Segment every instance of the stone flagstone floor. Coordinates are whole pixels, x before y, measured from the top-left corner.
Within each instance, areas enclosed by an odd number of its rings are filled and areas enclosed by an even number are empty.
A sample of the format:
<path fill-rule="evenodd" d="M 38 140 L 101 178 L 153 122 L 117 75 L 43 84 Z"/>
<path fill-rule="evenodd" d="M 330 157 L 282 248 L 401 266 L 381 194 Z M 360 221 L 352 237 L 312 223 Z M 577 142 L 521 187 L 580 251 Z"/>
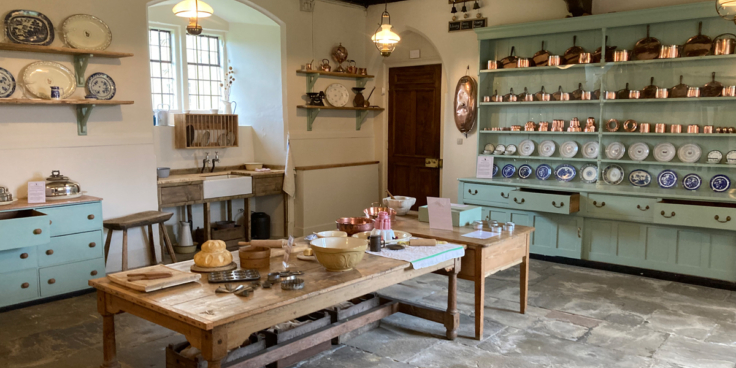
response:
<path fill-rule="evenodd" d="M 398 313 L 381 321 L 381 327 L 348 341 L 297 365 L 301 368 L 375 368 L 535 367 L 736 368 L 736 292 L 714 289 L 533 260 L 531 264 L 529 309 L 525 315 L 518 314 L 518 267 L 488 277 L 486 288 L 485 333 L 482 341 L 473 340 L 473 283 L 460 280 L 458 297 L 461 314 L 461 337 L 452 342 L 443 339 L 443 326 Z M 99 367 L 101 360 L 101 319 L 97 313 L 94 293 L 0 314 L 0 368 L 76 368 Z M 165 367 L 165 347 L 170 343 L 183 341 L 182 336 L 132 316 L 122 315 L 117 318 L 118 353 L 123 368 Z M 429 275 L 383 290 L 383 294 L 438 307 L 446 307 L 446 278 L 438 275 Z"/>

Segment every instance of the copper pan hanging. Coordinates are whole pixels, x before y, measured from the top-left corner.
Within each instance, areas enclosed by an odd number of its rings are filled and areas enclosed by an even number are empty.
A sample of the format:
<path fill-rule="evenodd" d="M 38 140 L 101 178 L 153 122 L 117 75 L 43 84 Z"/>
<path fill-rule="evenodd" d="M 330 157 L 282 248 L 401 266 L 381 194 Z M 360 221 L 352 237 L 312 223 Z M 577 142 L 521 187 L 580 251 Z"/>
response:
<path fill-rule="evenodd" d="M 705 56 L 710 54 L 712 46 L 712 39 L 707 36 L 702 34 L 702 22 L 703 21 L 699 22 L 698 33 L 697 35 L 690 38 L 683 46 L 683 55 L 686 57 L 690 57 Z"/>
<path fill-rule="evenodd" d="M 616 99 L 629 99 L 630 91 L 629 87 L 629 83 L 626 83 L 625 88 L 620 90 L 616 92 Z"/>
<path fill-rule="evenodd" d="M 608 35 L 605 38 L 605 62 L 614 62 L 614 54 L 618 46 L 608 46 Z M 602 57 L 601 53 L 602 49 L 600 46 L 592 55 L 592 63 L 597 63 L 601 62 Z"/>
<path fill-rule="evenodd" d="M 540 91 L 534 94 L 534 100 L 537 101 L 550 101 L 551 99 L 551 95 L 545 91 L 545 87 L 543 86 L 542 86 Z"/>
<path fill-rule="evenodd" d="M 574 101 L 581 100 L 582 100 L 583 95 L 588 91 L 584 91 L 582 88 L 582 83 L 579 83 L 579 85 L 578 89 L 570 93 L 570 100 L 576 100 Z M 590 99 L 589 97 L 588 100 Z"/>
<path fill-rule="evenodd" d="M 651 99 L 656 97 L 657 91 L 659 88 L 658 86 L 654 84 L 654 77 L 651 77 L 650 81 L 650 85 L 647 86 L 642 89 L 640 98 L 645 99 Z"/>
<path fill-rule="evenodd" d="M 515 47 L 512 46 L 511 50 L 510 55 L 500 60 L 501 67 L 504 69 L 507 68 L 516 68 L 517 66 L 518 57 L 515 54 Z"/>
<path fill-rule="evenodd" d="M 454 106 L 454 117 L 456 126 L 460 132 L 466 135 L 470 132 L 475 124 L 477 113 L 477 98 L 478 88 L 476 80 L 470 76 L 467 75 L 460 78 L 455 91 Z"/>
<path fill-rule="evenodd" d="M 669 94 L 669 98 L 683 98 L 687 97 L 689 88 L 691 88 L 689 86 L 683 83 L 683 77 L 684 76 L 680 75 L 680 83 L 677 85 L 671 88 Z"/>
<path fill-rule="evenodd" d="M 545 49 L 545 41 L 542 41 L 542 45 L 540 50 L 533 55 L 532 60 L 533 61 L 535 66 L 548 66 L 549 57 L 550 55 L 549 51 Z"/>
<path fill-rule="evenodd" d="M 566 64 L 579 64 L 579 55 L 586 51 L 581 47 L 576 45 L 577 40 L 577 36 L 574 36 L 573 41 L 573 46 L 567 49 L 563 55 L 563 59 L 565 60 Z"/>
<path fill-rule="evenodd" d="M 650 36 L 650 25 L 647 25 L 647 33 L 646 37 L 638 41 L 635 45 L 633 49 L 633 55 L 636 60 L 650 60 L 658 58 L 661 46 L 661 42 L 656 38 Z"/>
<path fill-rule="evenodd" d="M 700 97 L 718 97 L 722 95 L 723 85 L 719 82 L 715 80 L 715 72 L 712 73 L 712 78 L 711 82 L 705 84 L 700 90 Z"/>

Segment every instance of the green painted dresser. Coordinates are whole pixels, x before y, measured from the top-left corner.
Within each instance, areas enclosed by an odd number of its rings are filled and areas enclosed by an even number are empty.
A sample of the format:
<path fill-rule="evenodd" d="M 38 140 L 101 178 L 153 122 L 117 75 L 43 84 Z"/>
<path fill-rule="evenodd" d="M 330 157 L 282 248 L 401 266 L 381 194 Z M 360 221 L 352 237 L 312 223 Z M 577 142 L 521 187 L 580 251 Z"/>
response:
<path fill-rule="evenodd" d="M 629 99 L 627 90 L 643 90 L 651 84 L 668 89 L 682 83 L 705 90 L 713 77 L 727 86 L 736 85 L 736 55 L 709 55 L 663 59 L 621 61 L 605 60 L 614 51 L 603 46 L 630 50 L 649 33 L 664 45 L 683 45 L 702 28 L 702 33 L 713 38 L 725 33 L 736 33 L 734 23 L 719 18 L 712 1 L 699 3 L 590 16 L 476 29 L 479 42 L 478 113 L 478 156 L 492 156 L 500 171 L 491 179 L 459 178 L 459 203 L 482 206 L 484 219 L 513 222 L 535 227 L 531 247 L 532 253 L 602 262 L 736 282 L 736 165 L 725 163 L 728 151 L 736 156 L 736 134 L 704 134 L 704 128 L 736 128 L 736 96 L 687 98 Z M 532 58 L 541 47 L 553 55 L 564 55 L 574 44 L 590 52 L 605 50 L 599 61 L 588 64 L 502 69 L 489 69 L 489 62 L 510 56 L 512 47 L 517 57 Z M 539 91 L 572 93 L 579 90 L 619 92 L 616 99 L 564 100 L 517 102 L 504 100 L 496 103 L 492 97 Z M 689 163 L 678 155 L 668 161 L 655 159 L 656 146 L 669 142 L 677 149 L 695 143 L 703 153 L 699 159 Z M 534 173 L 543 165 L 549 165 L 553 171 L 561 165 L 572 165 L 578 174 L 570 181 L 556 180 L 554 172 L 548 180 L 539 180 Z M 607 129 L 605 123 L 612 119 L 650 124 L 650 132 Z M 564 131 L 525 131 L 526 122 L 550 122 L 556 119 L 566 121 Z M 651 184 L 640 187 L 632 185 L 627 178 L 633 170 L 644 170 L 651 175 Z M 618 185 L 601 180 L 607 167 L 617 164 L 625 174 Z M 596 132 L 568 131 L 569 122 L 577 117 L 585 128 L 587 118 L 595 118 Z M 657 176 L 668 169 L 678 176 L 675 187 L 666 189 L 658 185 Z M 718 192 L 711 189 L 710 181 L 719 174 L 734 180 L 729 189 Z M 695 173 L 703 182 L 697 190 L 686 190 L 683 177 Z M 628 148 L 639 142 L 652 151 L 644 156 L 630 156 Z M 605 151 L 617 141 L 628 150 L 617 159 Z M 597 169 L 597 181 L 580 179 L 583 166 Z M 538 148 L 543 141 L 552 141 L 557 150 L 548 155 L 541 155 Z M 530 154 L 520 155 L 522 141 L 533 141 L 535 150 Z M 488 152 L 499 145 L 519 147 L 515 153 Z M 573 141 L 580 151 L 561 153 L 563 143 Z M 522 179 L 517 172 L 522 165 L 529 165 L 532 175 Z M 724 157 L 714 163 L 707 159 L 711 151 L 719 151 Z M 512 165 L 517 171 L 505 178 L 502 174 L 506 165 Z M 584 154 L 584 146 L 589 143 L 600 148 Z M 655 124 L 665 124 L 665 133 L 655 133 Z M 699 126 L 699 133 L 686 133 L 690 124 Z M 683 133 L 671 132 L 671 125 L 683 125 Z M 510 131 L 513 125 L 521 126 L 521 131 Z"/>
<path fill-rule="evenodd" d="M 101 199 L 89 196 L 83 196 L 79 198 L 49 202 L 42 204 L 28 204 L 24 198 L 11 205 L 0 207 L 0 296 L 0 308 L 37 299 L 56 296 L 88 288 L 88 280 L 105 276 L 105 267 L 102 238 L 102 214 Z"/>

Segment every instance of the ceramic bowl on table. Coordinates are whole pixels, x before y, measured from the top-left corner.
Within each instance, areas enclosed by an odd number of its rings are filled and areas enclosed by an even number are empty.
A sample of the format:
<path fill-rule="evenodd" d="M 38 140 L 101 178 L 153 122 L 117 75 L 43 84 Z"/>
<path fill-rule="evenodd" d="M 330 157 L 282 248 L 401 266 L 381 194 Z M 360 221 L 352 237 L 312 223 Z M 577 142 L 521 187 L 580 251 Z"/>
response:
<path fill-rule="evenodd" d="M 416 203 L 416 198 L 412 197 L 402 196 L 394 196 L 393 198 L 389 197 L 384 198 L 383 201 L 384 206 L 386 206 L 396 211 L 397 215 L 404 215 L 410 211 L 412 206 Z"/>
<path fill-rule="evenodd" d="M 369 218 L 363 217 L 344 217 L 336 220 L 336 225 L 338 230 L 346 232 L 350 236 L 357 233 L 372 230 L 374 226 L 374 220 Z"/>
<path fill-rule="evenodd" d="M 351 237 L 349 238 L 323 238 L 314 240 L 310 242 L 311 247 L 319 263 L 329 271 L 334 272 L 339 272 L 348 271 L 354 268 L 362 259 L 368 246 L 368 240 Z"/>
<path fill-rule="evenodd" d="M 394 231 L 395 239 L 400 240 L 409 240 L 412 236 L 413 235 L 407 232 L 396 230 L 392 230 Z M 352 235 L 353 238 L 366 239 L 371 235 L 371 231 L 364 231 L 366 232 L 362 232 L 355 234 Z"/>
<path fill-rule="evenodd" d="M 315 234 L 320 238 L 324 238 L 341 237 L 346 237 L 348 236 L 347 232 L 341 231 L 322 231 Z"/>
<path fill-rule="evenodd" d="M 166 167 L 161 167 L 157 168 L 157 177 L 160 178 L 168 178 L 170 174 L 170 168 Z"/>
<path fill-rule="evenodd" d="M 259 169 L 263 168 L 263 164 L 261 163 L 246 163 L 245 166 L 247 171 L 256 171 L 254 170 Z"/>

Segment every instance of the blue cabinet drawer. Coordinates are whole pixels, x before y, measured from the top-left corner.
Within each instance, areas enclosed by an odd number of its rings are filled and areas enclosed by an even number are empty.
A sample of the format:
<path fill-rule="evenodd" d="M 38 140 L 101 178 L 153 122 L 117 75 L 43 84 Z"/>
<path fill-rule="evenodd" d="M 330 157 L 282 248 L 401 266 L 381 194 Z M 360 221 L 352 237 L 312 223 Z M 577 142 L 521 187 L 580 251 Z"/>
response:
<path fill-rule="evenodd" d="M 49 224 L 49 218 L 42 213 L 34 210 L 23 210 L 17 211 L 0 212 L 0 251 L 5 250 L 33 246 L 43 244 L 48 242 L 50 237 Z"/>
<path fill-rule="evenodd" d="M 50 228 L 51 236 L 57 236 L 84 232 L 102 229 L 102 212 L 101 203 L 97 202 L 84 204 L 39 209 L 40 211 L 48 215 L 51 222 Z"/>
<path fill-rule="evenodd" d="M 31 268 L 35 269 L 38 267 L 37 250 L 36 246 L 30 246 L 32 247 L 19 248 L 2 251 L 0 251 L 0 270 L 6 273 L 8 272 Z M 2 282 L 1 278 L 0 282 Z"/>
<path fill-rule="evenodd" d="M 26 270 L 0 274 L 0 307 L 6 306 L 32 300 L 39 297 L 39 291 L 38 272 L 36 268 Z"/>
<path fill-rule="evenodd" d="M 38 251 L 39 255 L 38 262 L 39 267 L 45 267 L 91 259 L 98 258 L 103 256 L 103 248 L 101 230 L 90 232 L 61 236 L 51 238 L 49 243 L 38 246 Z"/>
<path fill-rule="evenodd" d="M 586 215 L 593 217 L 608 218 L 626 220 L 632 220 L 648 222 L 652 222 L 656 200 L 654 198 L 638 197 L 617 196 L 601 194 L 594 194 L 590 193 L 585 201 Z"/>
<path fill-rule="evenodd" d="M 487 203 L 506 204 L 508 201 L 509 192 L 515 189 L 514 187 L 502 186 L 497 186 L 485 184 L 480 184 L 464 183 L 462 196 L 464 203 Z"/>
<path fill-rule="evenodd" d="M 47 297 L 71 292 L 83 289 L 88 288 L 88 280 L 105 276 L 105 269 L 104 258 L 95 259 L 39 269 L 39 279 L 42 297 Z"/>
<path fill-rule="evenodd" d="M 527 211 L 555 213 L 562 214 L 569 214 L 578 212 L 580 203 L 580 193 L 572 193 L 545 191 L 537 191 L 529 189 L 525 190 L 521 190 L 510 191 L 510 196 L 507 203 L 510 208 Z"/>

